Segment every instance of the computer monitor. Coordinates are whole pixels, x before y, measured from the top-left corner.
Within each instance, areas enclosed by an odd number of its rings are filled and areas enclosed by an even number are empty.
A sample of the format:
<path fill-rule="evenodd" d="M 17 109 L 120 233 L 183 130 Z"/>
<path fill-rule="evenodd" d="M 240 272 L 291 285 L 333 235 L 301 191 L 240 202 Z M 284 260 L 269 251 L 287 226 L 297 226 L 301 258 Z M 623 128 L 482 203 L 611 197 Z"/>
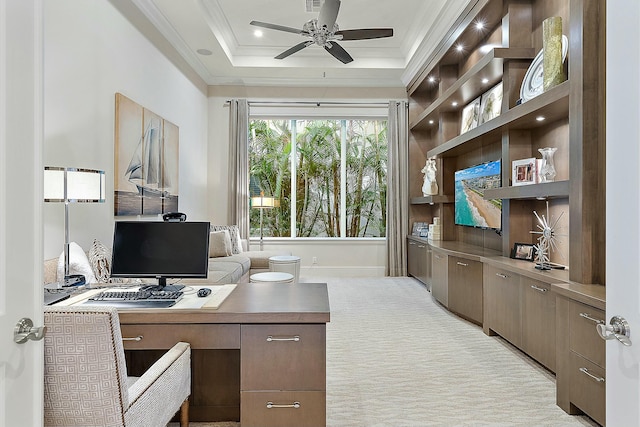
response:
<path fill-rule="evenodd" d="M 139 221 L 116 221 L 115 225 L 112 251 L 111 278 L 152 278 L 157 279 L 157 286 L 153 289 L 164 290 L 179 290 L 183 285 L 175 285 L 167 286 L 167 279 L 178 278 L 206 278 L 208 270 L 210 222 L 161 222 Z"/>

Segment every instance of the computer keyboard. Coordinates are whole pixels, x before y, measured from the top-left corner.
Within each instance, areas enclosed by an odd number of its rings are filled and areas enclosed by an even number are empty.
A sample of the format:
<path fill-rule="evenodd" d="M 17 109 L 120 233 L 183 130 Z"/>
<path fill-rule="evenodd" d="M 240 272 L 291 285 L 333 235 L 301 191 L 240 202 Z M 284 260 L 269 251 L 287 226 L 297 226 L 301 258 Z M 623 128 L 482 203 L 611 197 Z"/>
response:
<path fill-rule="evenodd" d="M 139 290 L 135 291 L 104 291 L 89 298 L 85 303 L 89 305 L 109 305 L 124 308 L 156 308 L 171 307 L 183 297 L 183 291 L 160 291 Z"/>

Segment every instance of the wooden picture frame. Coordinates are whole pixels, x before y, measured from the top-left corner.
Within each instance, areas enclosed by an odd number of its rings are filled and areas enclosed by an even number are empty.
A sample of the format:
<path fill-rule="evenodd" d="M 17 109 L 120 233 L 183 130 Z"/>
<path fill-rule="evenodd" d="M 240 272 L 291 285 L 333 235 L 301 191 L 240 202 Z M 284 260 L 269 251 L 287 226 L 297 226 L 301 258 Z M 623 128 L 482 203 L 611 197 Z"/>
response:
<path fill-rule="evenodd" d="M 511 258 L 516 259 L 525 260 L 533 262 L 535 257 L 536 252 L 534 244 L 522 243 L 515 243 L 513 248 L 511 252 Z"/>

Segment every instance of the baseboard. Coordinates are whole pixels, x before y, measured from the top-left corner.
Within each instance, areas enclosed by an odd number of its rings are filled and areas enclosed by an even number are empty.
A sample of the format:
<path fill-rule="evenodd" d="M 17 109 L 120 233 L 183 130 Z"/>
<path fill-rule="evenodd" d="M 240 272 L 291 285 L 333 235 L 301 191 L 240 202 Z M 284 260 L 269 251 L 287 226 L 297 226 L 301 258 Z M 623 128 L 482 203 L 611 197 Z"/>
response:
<path fill-rule="evenodd" d="M 300 273 L 301 278 L 324 277 L 385 277 L 385 268 L 376 266 L 351 266 L 347 267 L 331 266 L 311 266 L 309 267 L 301 266 Z"/>

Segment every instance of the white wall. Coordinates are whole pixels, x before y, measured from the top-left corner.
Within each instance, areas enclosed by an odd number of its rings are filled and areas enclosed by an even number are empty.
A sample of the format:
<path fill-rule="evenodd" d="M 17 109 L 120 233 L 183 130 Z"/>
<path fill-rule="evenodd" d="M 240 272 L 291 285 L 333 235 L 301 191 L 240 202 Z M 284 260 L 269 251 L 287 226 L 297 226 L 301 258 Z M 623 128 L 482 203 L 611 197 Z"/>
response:
<path fill-rule="evenodd" d="M 209 133 L 210 137 L 209 162 L 209 188 L 215 196 L 209 199 L 210 222 L 220 224 L 227 224 L 228 212 L 228 167 L 229 109 L 225 102 L 232 98 L 246 98 L 252 101 L 290 101 L 295 100 L 332 102 L 387 102 L 392 99 L 406 99 L 406 91 L 401 88 L 286 88 L 264 87 L 216 86 L 209 88 Z M 372 240 L 356 239 L 266 239 L 264 246 L 264 250 L 283 249 L 301 257 L 301 277 L 340 276 L 383 276 L 385 268 L 385 243 L 383 239 Z M 257 240 L 252 243 L 252 249 L 258 250 Z M 314 255 L 319 262 L 313 266 L 312 261 Z"/>
<path fill-rule="evenodd" d="M 75 204 L 70 206 L 70 238 L 87 250 L 95 238 L 107 243 L 111 242 L 113 230 L 113 197 L 115 93 L 119 92 L 178 126 L 180 134 L 179 185 L 179 210 L 188 214 L 189 220 L 207 220 L 208 199 L 207 178 L 207 105 L 206 84 L 188 78 L 146 38 L 108 1 L 57 0 L 44 2 L 44 65 L 45 70 L 44 93 L 45 138 L 44 165 L 51 166 L 84 167 L 105 170 L 107 181 L 107 202 L 103 204 Z M 64 240 L 63 230 L 64 206 L 58 203 L 46 203 L 44 207 L 44 258 L 57 257 L 62 251 Z"/>

